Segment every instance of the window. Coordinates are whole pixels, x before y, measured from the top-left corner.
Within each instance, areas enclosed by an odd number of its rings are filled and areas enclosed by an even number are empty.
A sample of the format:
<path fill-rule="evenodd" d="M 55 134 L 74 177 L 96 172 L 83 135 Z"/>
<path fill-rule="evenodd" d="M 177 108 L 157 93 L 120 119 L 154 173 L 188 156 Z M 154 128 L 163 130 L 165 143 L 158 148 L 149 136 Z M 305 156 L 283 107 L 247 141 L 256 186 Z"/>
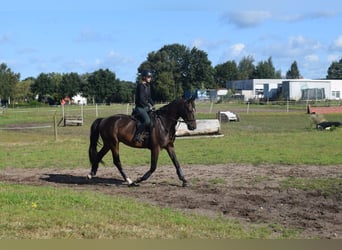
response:
<path fill-rule="evenodd" d="M 340 91 L 332 91 L 332 97 L 335 97 L 336 99 L 340 99 Z"/>

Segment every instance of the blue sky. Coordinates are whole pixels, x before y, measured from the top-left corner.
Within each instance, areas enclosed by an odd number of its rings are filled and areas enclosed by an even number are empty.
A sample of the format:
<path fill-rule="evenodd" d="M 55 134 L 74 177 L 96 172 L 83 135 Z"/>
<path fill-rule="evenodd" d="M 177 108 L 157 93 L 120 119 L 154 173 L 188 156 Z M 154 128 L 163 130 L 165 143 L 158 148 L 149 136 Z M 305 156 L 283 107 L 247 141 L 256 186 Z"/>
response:
<path fill-rule="evenodd" d="M 252 55 L 256 63 L 267 59 L 271 56 L 276 70 L 280 69 L 284 76 L 295 59 L 301 73 L 305 78 L 324 78 L 331 63 L 342 58 L 342 2 L 335 0 L 289 0 L 285 1 L 251 0 L 212 0 L 208 1 L 198 0 L 172 0 L 158 1 L 146 0 L 142 1 L 136 0 L 117 1 L 109 0 L 60 0 L 56 1 L 40 0 L 21 1 L 20 0 L 2 1 L 0 9 L 0 63 L 4 62 L 13 72 L 21 74 L 21 79 L 31 76 L 36 77 L 41 73 L 57 72 L 62 73 L 76 72 L 80 74 L 108 68 L 122 80 L 134 81 L 137 73 L 137 68 L 147 58 L 148 52 L 157 51 L 165 45 L 176 43 L 184 45 L 190 48 L 195 47 L 206 52 L 213 66 L 231 60 L 240 61 L 243 56 Z"/>

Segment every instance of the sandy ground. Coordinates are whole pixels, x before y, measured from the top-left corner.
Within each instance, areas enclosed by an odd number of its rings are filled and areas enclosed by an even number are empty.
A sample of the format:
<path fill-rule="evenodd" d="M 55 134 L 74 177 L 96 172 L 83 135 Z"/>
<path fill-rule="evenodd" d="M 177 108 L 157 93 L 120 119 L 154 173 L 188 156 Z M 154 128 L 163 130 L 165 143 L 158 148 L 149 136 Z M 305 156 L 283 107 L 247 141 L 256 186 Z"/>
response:
<path fill-rule="evenodd" d="M 0 181 L 4 182 L 34 185 L 49 185 L 57 187 L 69 187 L 76 190 L 90 190 L 114 196 L 127 196 L 151 204 L 163 207 L 170 207 L 179 211 L 195 213 L 210 216 L 218 216 L 236 219 L 248 226 L 248 223 L 278 223 L 290 229 L 302 229 L 301 238 L 342 238 L 342 187 L 337 187 L 332 195 L 327 195 L 318 190 L 307 190 L 292 188 L 280 188 L 280 182 L 290 177 L 301 178 L 342 178 L 342 166 L 302 166 L 268 165 L 257 166 L 249 165 L 228 164 L 211 166 L 197 165 L 182 166 L 183 171 L 191 186 L 183 188 L 173 166 L 163 166 L 158 168 L 151 178 L 137 187 L 130 188 L 122 180 L 118 172 L 115 168 L 104 167 L 100 166 L 97 177 L 91 180 L 85 178 L 90 169 L 82 168 L 68 170 L 47 168 L 43 169 L 1 169 L 0 174 Z M 126 167 L 126 172 L 131 179 L 135 179 L 145 173 L 149 167 Z"/>

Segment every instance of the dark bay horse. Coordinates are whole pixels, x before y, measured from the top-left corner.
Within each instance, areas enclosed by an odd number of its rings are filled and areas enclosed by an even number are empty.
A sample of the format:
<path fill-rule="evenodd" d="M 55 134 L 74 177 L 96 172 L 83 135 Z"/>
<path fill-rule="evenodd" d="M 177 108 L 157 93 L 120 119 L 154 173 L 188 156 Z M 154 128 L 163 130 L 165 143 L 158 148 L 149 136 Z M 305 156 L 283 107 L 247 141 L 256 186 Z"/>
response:
<path fill-rule="evenodd" d="M 130 115 L 117 114 L 106 118 L 99 118 L 94 121 L 91 127 L 89 153 L 89 159 L 91 163 L 91 172 L 87 177 L 90 179 L 96 175 L 99 163 L 107 152 L 111 149 L 114 165 L 117 167 L 123 178 L 131 186 L 136 186 L 140 182 L 147 180 L 156 169 L 159 154 L 162 149 L 166 149 L 175 167 L 179 179 L 183 182 L 183 186 L 189 185 L 183 174 L 175 153 L 174 144 L 177 123 L 181 117 L 190 131 L 196 129 L 195 108 L 194 98 L 186 99 L 180 98 L 162 107 L 154 112 L 153 125 L 150 130 L 149 138 L 142 142 L 133 142 L 133 138 L 136 130 L 136 120 Z M 121 142 L 131 147 L 140 148 L 148 148 L 151 152 L 151 158 L 150 169 L 144 175 L 133 182 L 125 173 L 123 170 L 119 154 L 119 143 Z M 101 136 L 103 145 L 99 153 L 97 150 L 99 136 Z"/>

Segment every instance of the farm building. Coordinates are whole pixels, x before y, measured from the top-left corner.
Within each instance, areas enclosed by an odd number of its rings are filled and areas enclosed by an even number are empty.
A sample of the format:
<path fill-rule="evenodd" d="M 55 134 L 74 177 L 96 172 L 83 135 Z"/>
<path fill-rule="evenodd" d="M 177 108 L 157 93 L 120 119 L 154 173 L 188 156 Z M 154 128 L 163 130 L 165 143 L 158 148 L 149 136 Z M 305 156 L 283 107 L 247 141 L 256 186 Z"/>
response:
<path fill-rule="evenodd" d="M 83 97 L 81 94 L 77 94 L 77 95 L 72 97 L 72 100 L 74 104 L 85 105 L 87 105 L 87 98 Z"/>
<path fill-rule="evenodd" d="M 336 80 L 324 79 L 320 80 L 304 79 L 251 79 L 249 80 L 245 80 L 231 81 L 227 82 L 227 89 L 232 89 L 235 93 L 243 95 L 245 101 L 256 99 L 274 100 L 280 97 L 284 99 L 291 100 L 341 100 L 342 86 L 342 80 Z"/>
<path fill-rule="evenodd" d="M 235 94 L 243 96 L 244 100 L 247 101 L 253 99 L 261 99 L 263 98 L 270 99 L 271 95 L 275 97 L 279 88 L 279 87 L 282 83 L 283 79 L 250 79 L 248 80 L 244 80 L 228 81 L 226 85 L 226 86 L 228 90 L 232 90 Z"/>
<path fill-rule="evenodd" d="M 197 99 L 201 101 L 212 100 L 219 100 L 223 98 L 227 95 L 228 91 L 227 89 L 222 89 L 222 88 L 220 89 L 210 89 L 198 90 L 198 88 L 195 92 L 195 95 Z"/>

